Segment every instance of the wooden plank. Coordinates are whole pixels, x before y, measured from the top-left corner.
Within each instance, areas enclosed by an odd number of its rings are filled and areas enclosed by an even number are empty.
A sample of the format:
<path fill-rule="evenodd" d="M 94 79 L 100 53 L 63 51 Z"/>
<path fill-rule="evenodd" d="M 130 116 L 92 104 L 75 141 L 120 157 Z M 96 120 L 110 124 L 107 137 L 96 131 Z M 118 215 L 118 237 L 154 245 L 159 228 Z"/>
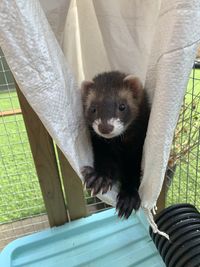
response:
<path fill-rule="evenodd" d="M 26 128 L 34 161 L 43 197 L 46 208 L 50 226 L 56 226 L 64 224 L 68 220 L 64 198 L 61 185 L 54 147 L 52 139 L 37 115 L 31 107 L 26 99 L 20 90 L 18 86 L 16 86 L 17 91 L 21 107 Z"/>
<path fill-rule="evenodd" d="M 167 188 L 166 187 L 166 176 L 163 183 L 162 189 L 160 193 L 159 197 L 157 201 L 157 213 L 163 210 L 166 206 L 166 192 Z"/>
<path fill-rule="evenodd" d="M 69 215 L 70 215 L 70 219 L 73 220 L 83 217 L 87 215 L 87 209 L 85 201 L 82 183 L 78 176 L 77 175 L 62 152 L 59 148 L 57 148 L 60 165 L 65 193 Z"/>
<path fill-rule="evenodd" d="M 2 116 L 3 117 L 15 115 L 22 114 L 22 113 L 21 109 L 15 109 L 13 110 L 5 111 L 1 111 L 0 114 L 0 118 Z"/>

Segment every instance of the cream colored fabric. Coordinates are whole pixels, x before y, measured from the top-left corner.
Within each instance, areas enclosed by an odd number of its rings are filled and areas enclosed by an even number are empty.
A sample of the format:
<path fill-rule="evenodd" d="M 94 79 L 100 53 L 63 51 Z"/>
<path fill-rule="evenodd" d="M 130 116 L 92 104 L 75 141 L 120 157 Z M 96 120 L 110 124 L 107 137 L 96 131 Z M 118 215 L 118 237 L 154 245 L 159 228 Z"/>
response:
<path fill-rule="evenodd" d="M 140 188 L 140 193 L 142 200 L 142 205 L 154 230 L 158 231 L 152 219 L 151 212 L 154 208 L 161 188 L 168 159 L 173 134 L 190 71 L 193 64 L 197 44 L 200 38 L 200 0 L 160 0 L 156 1 L 144 0 L 93 0 L 49 1 L 41 1 L 47 16 L 65 55 L 65 58 L 56 39 L 49 26 L 38 1 L 34 0 L 1 0 L 0 5 L 0 43 L 12 71 L 24 94 L 76 171 L 80 176 L 80 167 L 86 164 L 92 164 L 92 154 L 89 139 L 84 124 L 78 85 L 82 79 L 91 79 L 96 73 L 107 70 L 120 70 L 140 77 L 149 93 L 152 109 L 145 145 L 143 161 L 144 174 Z M 115 206 L 116 189 L 99 198 Z"/>

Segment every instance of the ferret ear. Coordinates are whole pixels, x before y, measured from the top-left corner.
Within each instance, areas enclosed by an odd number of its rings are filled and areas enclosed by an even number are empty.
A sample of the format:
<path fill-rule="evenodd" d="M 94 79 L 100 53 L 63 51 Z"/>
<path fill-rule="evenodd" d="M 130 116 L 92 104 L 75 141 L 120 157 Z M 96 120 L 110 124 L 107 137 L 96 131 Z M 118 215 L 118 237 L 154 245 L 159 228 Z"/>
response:
<path fill-rule="evenodd" d="M 87 94 L 89 90 L 92 86 L 94 83 L 93 81 L 86 81 L 86 80 L 81 83 L 81 88 L 82 94 Z"/>
<path fill-rule="evenodd" d="M 132 89 L 134 96 L 135 98 L 140 97 L 143 90 L 143 85 L 139 78 L 132 75 L 129 75 L 125 77 L 123 81 L 124 81 L 125 85 Z"/>

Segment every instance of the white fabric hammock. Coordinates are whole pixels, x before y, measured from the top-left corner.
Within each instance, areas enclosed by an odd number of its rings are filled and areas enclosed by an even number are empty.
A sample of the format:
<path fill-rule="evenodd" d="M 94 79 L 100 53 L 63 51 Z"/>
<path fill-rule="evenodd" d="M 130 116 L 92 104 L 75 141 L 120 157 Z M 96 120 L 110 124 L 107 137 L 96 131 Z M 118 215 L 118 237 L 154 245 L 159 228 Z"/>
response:
<path fill-rule="evenodd" d="M 140 77 L 149 93 L 152 105 L 152 110 L 145 144 L 143 161 L 144 173 L 140 188 L 140 194 L 143 207 L 153 228 L 154 232 L 159 232 L 153 221 L 151 212 L 154 210 L 162 185 L 174 131 L 184 93 L 195 55 L 197 44 L 200 38 L 200 0 L 161 0 L 157 1 L 143 0 L 56 0 L 41 0 L 42 8 L 37 0 L 0 0 L 0 45 L 4 52 L 9 65 L 23 93 L 75 170 L 80 175 L 80 168 L 84 165 L 92 165 L 92 155 L 90 143 L 84 124 L 78 86 L 82 79 L 90 79 L 97 73 L 107 70 L 120 70 Z M 116 189 L 104 195 L 98 195 L 102 200 L 114 206 L 116 195 Z"/>

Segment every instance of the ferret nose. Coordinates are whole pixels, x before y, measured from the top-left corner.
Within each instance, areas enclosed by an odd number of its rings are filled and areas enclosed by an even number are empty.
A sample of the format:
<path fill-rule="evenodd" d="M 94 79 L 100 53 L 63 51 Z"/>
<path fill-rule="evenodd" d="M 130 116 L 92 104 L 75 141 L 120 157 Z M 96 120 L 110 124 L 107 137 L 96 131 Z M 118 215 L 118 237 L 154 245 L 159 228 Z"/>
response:
<path fill-rule="evenodd" d="M 98 126 L 98 130 L 103 134 L 107 134 L 111 133 L 114 127 L 112 126 L 114 125 L 108 124 L 104 124 L 100 123 Z"/>

